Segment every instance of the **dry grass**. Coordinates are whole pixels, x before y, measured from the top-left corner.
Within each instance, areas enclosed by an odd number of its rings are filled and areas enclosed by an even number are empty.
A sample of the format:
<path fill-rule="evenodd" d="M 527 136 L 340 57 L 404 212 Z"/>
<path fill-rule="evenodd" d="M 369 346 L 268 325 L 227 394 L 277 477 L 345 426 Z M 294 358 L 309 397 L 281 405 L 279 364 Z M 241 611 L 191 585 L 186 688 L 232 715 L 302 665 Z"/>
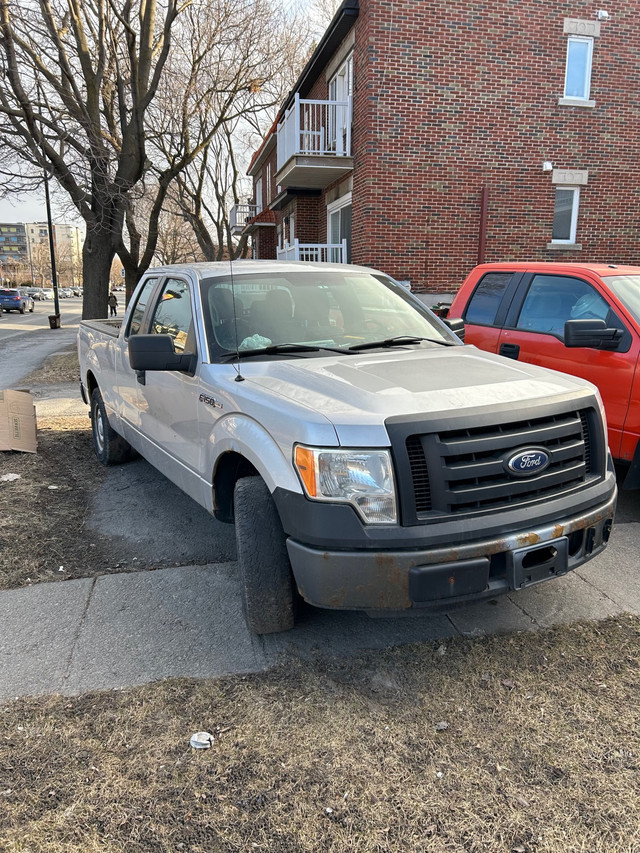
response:
<path fill-rule="evenodd" d="M 0 850 L 6 853 L 226 853 L 264 851 L 271 853 L 450 853 L 634 853 L 640 850 L 640 740 L 640 619 L 629 617 L 529 634 L 429 643 L 341 659 L 289 660 L 268 674 L 211 681 L 172 680 L 133 690 L 0 702 Z M 0 583 L 4 586 L 104 571 L 109 562 L 108 544 L 82 533 L 89 496 L 105 474 L 93 457 L 88 419 L 63 418 L 39 423 L 39 454 L 0 453 L 0 473 L 21 473 L 21 479 L 0 485 Z M 215 734 L 214 746 L 205 752 L 189 749 L 190 734 L 203 729 Z"/>
<path fill-rule="evenodd" d="M 263 850 L 271 853 L 441 851 L 540 853 L 629 853 L 640 850 L 640 811 L 638 754 L 640 621 L 626 617 L 597 625 L 578 625 L 536 634 L 453 640 L 444 647 L 432 643 L 367 654 L 357 658 L 306 663 L 292 660 L 269 674 L 211 682 L 169 681 L 141 689 L 65 698 L 12 701 L 0 706 L 3 736 L 0 743 L 0 848 L 7 853 L 91 853 L 95 851 L 146 853 L 209 853 Z M 191 751 L 189 736 L 202 728 L 216 735 L 212 749 Z"/>
<path fill-rule="evenodd" d="M 92 493 L 100 484 L 106 472 L 96 461 L 91 442 L 90 422 L 86 416 L 42 419 L 38 424 L 38 452 L 34 454 L 11 452 L 0 452 L 0 477 L 6 474 L 18 474 L 20 479 L 0 483 L 0 590 L 39 581 L 89 576 L 105 570 L 109 565 L 108 542 L 93 533 L 88 542 L 84 527 Z"/>
<path fill-rule="evenodd" d="M 20 384 L 27 388 L 33 384 L 40 384 L 45 385 L 79 381 L 79 364 L 76 350 L 74 350 L 53 355 L 46 359 L 43 365 L 35 370 L 22 380 Z"/>

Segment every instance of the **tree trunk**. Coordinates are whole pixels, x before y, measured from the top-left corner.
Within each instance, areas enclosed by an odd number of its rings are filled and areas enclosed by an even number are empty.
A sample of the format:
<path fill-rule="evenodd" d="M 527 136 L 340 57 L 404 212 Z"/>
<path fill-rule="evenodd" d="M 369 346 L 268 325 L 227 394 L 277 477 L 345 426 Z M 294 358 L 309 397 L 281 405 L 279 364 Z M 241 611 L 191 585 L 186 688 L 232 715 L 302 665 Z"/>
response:
<path fill-rule="evenodd" d="M 92 319 L 108 317 L 108 297 L 110 286 L 110 278 L 111 266 L 115 253 L 113 246 L 113 237 L 112 232 L 106 229 L 93 229 L 88 226 L 83 251 L 83 319 Z"/>

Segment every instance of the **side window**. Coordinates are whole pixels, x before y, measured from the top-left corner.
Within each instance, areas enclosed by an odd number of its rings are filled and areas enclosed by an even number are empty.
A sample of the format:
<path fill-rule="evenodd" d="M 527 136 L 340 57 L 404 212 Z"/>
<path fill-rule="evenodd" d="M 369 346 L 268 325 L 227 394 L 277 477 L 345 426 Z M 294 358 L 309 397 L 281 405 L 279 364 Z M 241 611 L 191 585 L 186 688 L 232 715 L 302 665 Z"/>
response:
<path fill-rule="evenodd" d="M 172 337 L 175 353 L 192 352 L 196 349 L 193 334 L 193 317 L 189 289 L 185 281 L 178 279 L 168 278 L 163 287 L 152 320 L 150 330 L 150 334 L 167 334 Z"/>
<path fill-rule="evenodd" d="M 494 324 L 497 311 L 507 288 L 512 278 L 512 272 L 494 272 L 485 275 L 476 288 L 467 307 L 464 317 L 466 323 L 488 325 Z"/>
<path fill-rule="evenodd" d="M 140 293 L 132 310 L 127 336 L 134 335 L 139 333 L 142 320 L 151 293 L 158 279 L 155 277 L 147 279 Z"/>
<path fill-rule="evenodd" d="M 576 240 L 577 222 L 579 202 L 579 188 L 564 188 L 558 187 L 556 189 L 552 237 L 552 242 L 574 244 Z"/>
<path fill-rule="evenodd" d="M 567 46 L 564 98 L 573 98 L 588 101 L 590 94 L 591 73 L 594 38 L 576 37 L 569 37 Z"/>
<path fill-rule="evenodd" d="M 608 319 L 610 307 L 606 300 L 589 284 L 583 280 L 551 275 L 538 275 L 533 278 L 526 296 L 516 325 L 518 329 L 552 334 L 562 338 L 564 333 L 564 323 L 570 319 Z"/>

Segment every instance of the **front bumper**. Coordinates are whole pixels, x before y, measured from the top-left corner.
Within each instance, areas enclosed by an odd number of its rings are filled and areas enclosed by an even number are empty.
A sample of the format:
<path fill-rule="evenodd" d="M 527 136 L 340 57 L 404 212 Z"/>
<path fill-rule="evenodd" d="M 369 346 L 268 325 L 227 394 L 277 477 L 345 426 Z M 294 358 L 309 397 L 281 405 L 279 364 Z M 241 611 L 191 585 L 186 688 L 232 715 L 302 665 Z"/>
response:
<path fill-rule="evenodd" d="M 297 586 L 304 599 L 314 606 L 335 609 L 353 609 L 371 611 L 396 611 L 418 608 L 446 610 L 535 584 L 565 574 L 593 558 L 606 547 L 614 517 L 617 494 L 616 489 L 598 506 L 552 523 L 523 527 L 515 532 L 441 547 L 395 550 L 360 549 L 330 550 L 304 544 L 292 537 L 287 540 L 288 552 Z"/>

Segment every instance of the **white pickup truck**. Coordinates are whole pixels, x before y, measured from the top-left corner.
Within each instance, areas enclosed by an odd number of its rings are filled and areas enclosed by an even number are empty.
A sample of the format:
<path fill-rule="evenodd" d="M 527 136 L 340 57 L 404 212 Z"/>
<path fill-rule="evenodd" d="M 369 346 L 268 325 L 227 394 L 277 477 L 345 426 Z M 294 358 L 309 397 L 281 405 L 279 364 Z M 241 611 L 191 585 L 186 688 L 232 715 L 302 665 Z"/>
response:
<path fill-rule="evenodd" d="M 134 449 L 217 518 L 234 524 L 247 625 L 256 634 L 292 628 L 297 595 L 319 607 L 365 610 L 374 614 L 424 608 L 445 610 L 562 575 L 603 551 L 610 536 L 616 500 L 615 474 L 608 450 L 602 404 L 596 387 L 569 376 L 467 347 L 411 293 L 376 270 L 350 265 L 248 261 L 151 268 L 141 280 L 123 320 L 83 321 L 78 336 L 82 397 L 90 406 L 95 450 L 102 464 L 122 463 Z"/>

